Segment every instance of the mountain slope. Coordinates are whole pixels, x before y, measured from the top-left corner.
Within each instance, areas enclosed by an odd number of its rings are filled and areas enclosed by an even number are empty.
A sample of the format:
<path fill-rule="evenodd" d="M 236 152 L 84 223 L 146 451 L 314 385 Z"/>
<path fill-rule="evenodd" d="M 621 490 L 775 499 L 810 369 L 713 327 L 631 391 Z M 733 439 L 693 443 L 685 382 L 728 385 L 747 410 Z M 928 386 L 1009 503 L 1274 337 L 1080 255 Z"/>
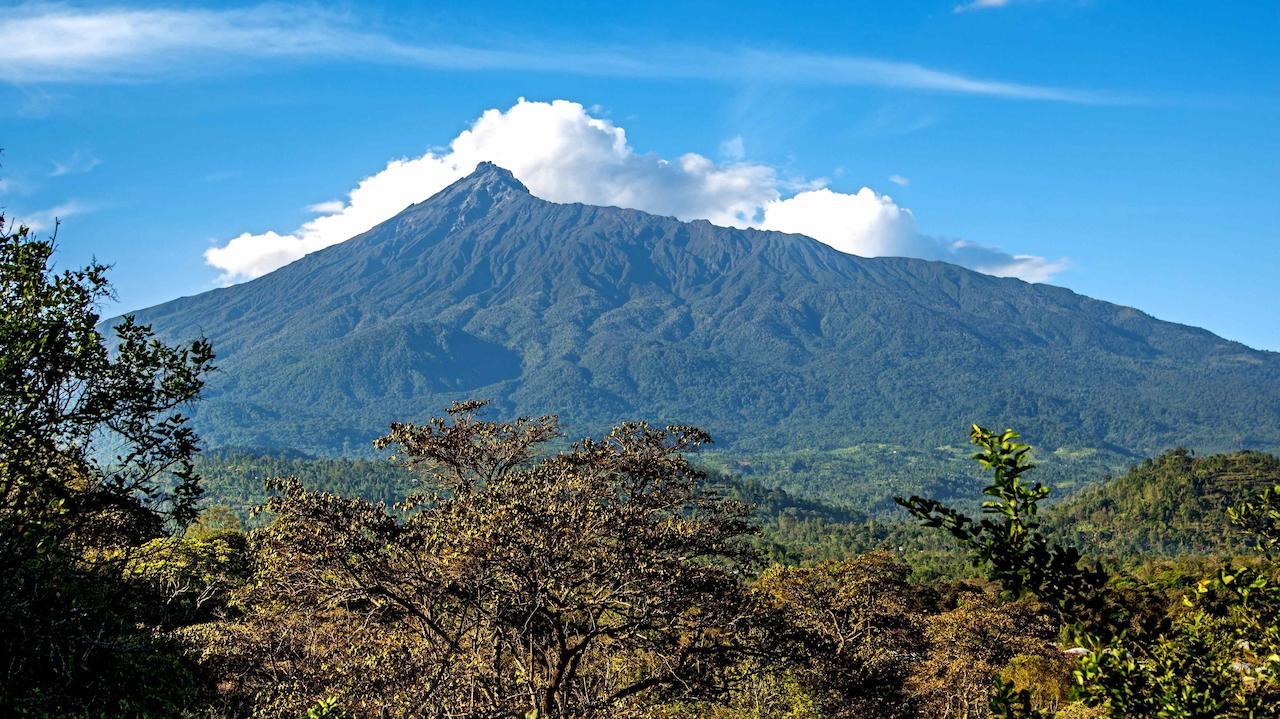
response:
<path fill-rule="evenodd" d="M 1045 524 L 1067 540 L 1094 553 L 1130 556 L 1170 556 L 1192 553 L 1244 552 L 1243 536 L 1231 530 L 1226 509 L 1253 498 L 1267 488 L 1280 484 L 1280 457 L 1258 452 L 1238 452 L 1199 457 L 1179 448 L 1132 466 L 1123 476 L 1083 490 L 1050 507 Z"/>
<path fill-rule="evenodd" d="M 506 171 L 486 163 L 469 176 L 360 236 L 313 254 L 254 281 L 177 300 L 136 313 L 169 339 L 206 334 L 219 352 L 221 371 L 195 415 L 211 444 L 293 448 L 329 454 L 361 451 L 393 420 L 423 419 L 458 397 L 494 397 L 497 414 L 558 412 L 571 431 L 599 431 L 622 417 L 700 424 L 733 452 L 800 449 L 830 450 L 872 444 L 920 447 L 957 444 L 972 420 L 1019 427 L 1039 447 L 1073 456 L 1137 457 L 1180 444 L 1206 450 L 1280 448 L 1280 357 L 1056 287 L 992 277 L 941 262 L 849 256 L 803 236 L 688 223 L 629 210 L 547 202 L 534 197 Z"/>

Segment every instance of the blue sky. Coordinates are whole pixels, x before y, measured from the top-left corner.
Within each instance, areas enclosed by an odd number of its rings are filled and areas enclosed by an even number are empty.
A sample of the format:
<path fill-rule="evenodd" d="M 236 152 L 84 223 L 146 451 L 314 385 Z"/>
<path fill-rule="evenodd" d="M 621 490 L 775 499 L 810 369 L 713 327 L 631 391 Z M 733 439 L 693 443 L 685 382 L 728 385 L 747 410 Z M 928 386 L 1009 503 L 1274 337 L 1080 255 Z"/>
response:
<path fill-rule="evenodd" d="M 612 202 L 681 216 L 802 231 L 859 254 L 915 254 L 1054 283 L 1267 349 L 1280 348 L 1280 2 L 985 1 L 968 7 L 952 2 L 855 3 L 672 3 L 244 4 L 23 4 L 0 12 L 0 34 L 10 46 L 0 64 L 8 100 L 0 110 L 0 203 L 8 214 L 44 226 L 61 216 L 60 244 L 66 264 L 96 256 L 113 264 L 120 312 L 249 277 L 376 218 L 388 207 L 428 195 L 474 160 L 492 154 L 548 199 Z M 368 193 L 348 195 L 366 177 Z"/>

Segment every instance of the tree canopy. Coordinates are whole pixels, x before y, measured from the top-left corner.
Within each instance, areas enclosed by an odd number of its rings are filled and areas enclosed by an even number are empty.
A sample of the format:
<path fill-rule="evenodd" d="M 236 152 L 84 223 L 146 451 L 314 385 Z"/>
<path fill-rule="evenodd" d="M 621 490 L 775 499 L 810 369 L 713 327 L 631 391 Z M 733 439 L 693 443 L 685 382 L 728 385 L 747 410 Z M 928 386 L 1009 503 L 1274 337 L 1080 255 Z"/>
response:
<path fill-rule="evenodd" d="M 6 227 L 0 217 L 0 577 L 0 707 L 24 706 L 111 713 L 120 707 L 92 706 L 97 688 L 119 682 L 138 682 L 130 674 L 164 659 L 152 637 L 138 628 L 155 622 L 149 588 L 125 579 L 122 568 L 150 541 L 192 521 L 200 488 L 192 463 L 198 440 L 179 409 L 199 394 L 214 354 L 204 340 L 177 347 L 156 342 L 149 328 L 127 319 L 118 325 L 111 343 L 98 332 L 98 304 L 110 295 L 105 266 L 98 264 L 57 272 L 52 267 L 53 241 L 34 238 L 26 227 Z M 157 695 L 123 701 L 166 701 Z"/>

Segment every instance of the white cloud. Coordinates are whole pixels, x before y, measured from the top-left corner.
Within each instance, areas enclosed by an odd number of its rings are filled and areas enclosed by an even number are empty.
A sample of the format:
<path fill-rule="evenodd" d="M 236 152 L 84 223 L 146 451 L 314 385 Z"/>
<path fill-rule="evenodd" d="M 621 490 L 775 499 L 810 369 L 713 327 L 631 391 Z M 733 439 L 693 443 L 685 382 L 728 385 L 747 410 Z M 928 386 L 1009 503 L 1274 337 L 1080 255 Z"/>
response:
<path fill-rule="evenodd" d="M 56 4 L 34 4 L 8 10 L 0 21 L 0 36 L 6 39 L 6 53 L 0 61 L 0 81 L 15 83 L 83 82 L 133 82 L 252 68 L 261 71 L 264 61 L 334 61 L 395 64 L 460 71 L 500 70 L 619 77 L 671 78 L 760 83 L 799 83 L 844 86 L 869 86 L 1033 100 L 1096 104 L 1132 102 L 1109 94 L 970 77 L 909 63 L 862 57 L 744 49 L 723 50 L 674 46 L 648 47 L 550 47 L 510 41 L 501 49 L 429 41 L 413 43 L 372 30 L 357 17 L 309 6 L 270 4 L 221 10 L 139 8 L 85 9 Z"/>
<path fill-rule="evenodd" d="M 992 275 L 1002 277 L 1015 277 L 1031 282 L 1046 282 L 1059 273 L 1069 268 L 1070 263 L 1066 258 L 1050 259 L 1038 256 L 1023 254 L 1008 254 L 999 249 L 961 240 L 940 241 L 945 250 L 932 258 L 959 264 Z"/>
<path fill-rule="evenodd" d="M 30 4 L 7 12 L 0 29 L 11 45 L 0 65 L 0 76 L 12 83 L 141 79 L 180 72 L 198 71 L 198 60 L 212 54 L 235 57 L 302 57 L 343 53 L 350 44 L 338 42 L 342 18 L 332 13 L 273 5 L 227 10 L 177 9 L 80 9 L 57 4 Z"/>
<path fill-rule="evenodd" d="M 736 162 L 745 158 L 745 146 L 744 141 L 741 135 L 737 135 L 722 142 L 719 147 L 720 155 L 725 159 Z"/>
<path fill-rule="evenodd" d="M 790 198 L 774 200 L 765 206 L 761 228 L 807 235 L 847 253 L 868 256 L 903 255 L 920 256 L 920 248 L 911 212 L 895 204 L 891 198 L 865 187 L 852 194 L 841 193 L 824 188 L 799 193 Z"/>
<path fill-rule="evenodd" d="M 310 243 L 294 234 L 282 235 L 272 231 L 259 234 L 243 233 L 222 246 L 208 249 L 204 254 L 205 262 L 224 271 L 223 281 L 227 283 L 259 276 L 267 273 L 318 249 L 322 249 L 325 245 L 317 243 Z"/>
<path fill-rule="evenodd" d="M 910 179 L 898 174 L 893 174 L 888 177 L 889 181 L 899 186 L 905 187 L 910 184 Z"/>
<path fill-rule="evenodd" d="M 88 173 L 101 164 L 101 160 L 92 154 L 77 149 L 70 157 L 62 161 L 53 161 L 49 176 L 54 177 Z"/>
<path fill-rule="evenodd" d="M 223 246 L 206 250 L 206 261 L 223 272 L 222 281 L 227 282 L 256 277 L 312 251 L 340 242 L 364 231 L 471 172 L 480 161 L 489 160 L 512 171 L 538 196 L 551 201 L 623 206 L 686 219 L 707 219 L 718 224 L 745 227 L 756 221 L 763 204 L 777 197 L 778 180 L 772 167 L 743 163 L 722 166 L 692 152 L 672 161 L 632 151 L 622 127 L 589 114 L 582 105 L 568 101 L 530 102 L 522 99 L 506 111 L 490 109 L 451 142 L 448 150 L 390 162 L 384 170 L 359 182 L 342 207 L 309 221 L 293 233 L 243 234 Z"/>
<path fill-rule="evenodd" d="M 960 13 L 978 10 L 1001 8 L 1010 4 L 1011 0 L 972 0 L 969 2 L 963 3 L 954 7 L 954 12 Z"/>
<path fill-rule="evenodd" d="M 54 229 L 58 222 L 66 219 L 72 216 L 88 212 L 90 208 L 77 200 L 70 200 L 53 207 L 24 214 L 14 213 L 9 220 L 12 225 L 26 225 L 32 233 L 47 233 Z"/>
<path fill-rule="evenodd" d="M 911 212 L 866 187 L 851 195 L 806 183 L 784 181 L 771 166 L 745 162 L 718 163 L 692 152 L 670 161 L 652 154 L 637 153 L 628 143 L 624 129 L 587 111 L 582 105 L 570 101 L 532 102 L 522 99 L 506 111 L 489 109 L 445 149 L 390 162 L 385 169 L 359 182 L 344 203 L 322 203 L 311 208 L 322 214 L 291 233 L 245 233 L 205 253 L 206 262 L 221 271 L 223 283 L 257 277 L 304 255 L 355 236 L 471 172 L 480 161 L 489 160 L 512 171 L 536 195 L 550 201 L 622 206 L 685 219 L 706 219 L 718 225 L 772 229 L 809 235 L 845 252 L 868 256 L 900 255 L 949 260 L 994 274 L 1018 276 L 1035 281 L 1046 279 L 1064 265 L 1037 257 L 1016 255 L 962 241 L 945 241 L 918 233 Z"/>
<path fill-rule="evenodd" d="M 953 12 L 958 13 L 963 13 L 986 10 L 991 10 L 1008 7 L 1015 4 L 1029 4 L 1043 1 L 1041 0 L 969 0 L 971 1 L 961 3 L 953 7 Z"/>
<path fill-rule="evenodd" d="M 847 253 L 865 256 L 904 256 L 949 262 L 997 276 L 1016 277 L 1033 282 L 1044 282 L 1067 267 L 1067 261 L 1022 254 L 1010 254 L 1001 250 L 962 240 L 948 240 L 918 232 L 912 212 L 896 204 L 891 198 L 865 187 L 853 194 L 838 193 L 826 188 L 798 193 L 792 197 L 771 202 L 764 209 L 762 228 L 806 235 Z"/>
<path fill-rule="evenodd" d="M 340 200 L 328 200 L 307 206 L 306 211 L 316 214 L 332 214 L 340 211 L 345 207 L 345 203 Z"/>

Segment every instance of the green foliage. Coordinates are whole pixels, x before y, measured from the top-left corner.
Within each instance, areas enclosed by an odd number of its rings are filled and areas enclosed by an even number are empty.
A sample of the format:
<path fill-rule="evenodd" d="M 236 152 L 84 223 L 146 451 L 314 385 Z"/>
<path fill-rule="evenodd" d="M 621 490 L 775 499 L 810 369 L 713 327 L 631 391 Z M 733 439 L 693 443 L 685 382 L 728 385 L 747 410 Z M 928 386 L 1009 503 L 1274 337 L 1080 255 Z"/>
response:
<path fill-rule="evenodd" d="M 132 552 L 124 569 L 125 579 L 145 585 L 156 595 L 163 598 L 163 615 L 159 624 L 164 627 L 178 627 L 212 620 L 221 616 L 233 591 L 243 585 L 250 575 L 250 558 L 245 533 L 234 529 L 210 531 L 195 524 L 184 537 L 164 537 L 151 540 Z"/>
<path fill-rule="evenodd" d="M 1044 526 L 1063 541 L 1093 553 L 1124 560 L 1199 554 L 1227 555 L 1241 551 L 1244 535 L 1238 531 L 1223 531 L 1223 509 L 1252 498 L 1261 491 L 1280 482 L 1280 458 L 1256 452 L 1238 452 L 1197 457 L 1186 449 L 1176 449 L 1138 463 L 1122 475 L 1092 485 L 1046 508 Z"/>
<path fill-rule="evenodd" d="M 1269 556 L 1274 554 L 1280 544 L 1280 484 L 1268 488 L 1253 502 L 1247 502 L 1228 509 L 1228 515 L 1233 524 L 1254 539 L 1258 548 Z"/>
<path fill-rule="evenodd" d="M 1053 719 L 1053 712 L 1039 710 L 1034 706 L 1030 689 L 1017 689 L 1014 683 L 998 677 L 994 681 L 994 685 L 989 700 L 989 709 L 994 717 L 1017 719 Z"/>
<path fill-rule="evenodd" d="M 996 498 L 984 504 L 984 511 L 1002 518 L 977 522 L 935 501 L 914 497 L 901 503 L 927 526 L 948 529 L 1010 594 L 1031 593 L 1054 608 L 1060 620 L 1070 625 L 1087 651 L 1075 671 L 1079 698 L 1109 716 L 1128 719 L 1191 717 L 1243 719 L 1272 715 L 1280 697 L 1280 590 L 1280 567 L 1269 561 L 1253 566 L 1226 567 L 1199 581 L 1178 607 L 1144 617 L 1142 593 L 1127 592 L 1100 567 L 1085 568 L 1074 550 L 1052 543 L 1036 519 L 1038 502 L 1048 494 L 1042 486 L 1025 484 L 1020 477 L 1032 467 L 1026 460 L 1028 449 L 1012 431 L 996 434 L 975 426 L 971 438 L 981 449 L 974 457 L 993 475 L 985 493 Z M 1270 491 L 1234 509 L 1229 517 L 1243 529 L 1254 533 L 1252 543 L 1270 550 L 1276 495 Z M 1039 719 L 1050 715 L 1030 705 L 1030 692 L 1001 681 L 990 699 L 993 715 Z"/>
<path fill-rule="evenodd" d="M 1019 442 L 1019 435 L 1010 429 L 996 434 L 975 424 L 971 430 L 971 442 L 980 449 L 973 457 L 991 476 L 991 482 L 982 492 L 992 498 L 982 503 L 981 510 L 987 517 L 976 522 L 967 515 L 934 500 L 916 496 L 898 502 L 927 527 L 944 529 L 970 551 L 973 564 L 985 567 L 990 578 L 1015 597 L 1030 593 L 1054 607 L 1062 620 L 1083 623 L 1085 630 L 1109 637 L 1121 629 L 1127 617 L 1120 607 L 1106 600 L 1105 588 L 1110 576 L 1099 565 L 1084 568 L 1077 550 L 1054 543 L 1042 529 L 1038 518 L 1040 501 L 1049 495 L 1049 489 L 1039 483 L 1027 484 L 1022 477 L 1035 466 L 1029 462 L 1030 446 Z"/>
<path fill-rule="evenodd" d="M 200 340 L 178 348 L 157 342 L 148 327 L 127 318 L 116 326 L 113 351 L 97 330 L 96 304 L 110 293 L 103 265 L 97 264 L 56 273 L 52 268 L 53 242 L 33 238 L 25 227 L 7 231 L 0 217 L 0 577 L 0 713 L 25 715 L 123 716 L 176 714 L 197 682 L 176 645 L 153 632 L 163 621 L 163 605 L 145 582 L 135 582 L 126 569 L 146 544 L 194 518 L 199 488 L 192 462 L 197 438 L 178 408 L 199 394 L 213 357 L 209 344 Z"/>
<path fill-rule="evenodd" d="M 342 709 L 337 699 L 333 697 L 318 700 L 312 707 L 308 708 L 305 719 L 349 719 L 349 716 Z M 536 716 L 529 718 L 536 719 Z"/>
<path fill-rule="evenodd" d="M 206 505 L 224 505 L 242 521 L 252 523 L 267 521 L 267 516 L 254 517 L 254 511 L 270 496 L 266 486 L 269 480 L 282 477 L 296 477 L 314 491 L 336 493 L 391 505 L 402 502 L 415 488 L 415 479 L 412 472 L 385 459 L 316 458 L 282 451 L 255 451 L 240 449 L 220 449 L 201 453 L 196 459 L 196 468 L 202 479 L 203 495 Z"/>
<path fill-rule="evenodd" d="M 978 510 L 973 494 L 985 483 L 970 458 L 967 446 L 946 444 L 934 447 L 899 444 L 870 443 L 834 449 L 807 448 L 794 450 L 722 449 L 709 452 L 702 459 L 709 467 L 738 478 L 785 491 L 792 495 L 854 510 L 865 517 L 883 523 L 898 523 L 902 518 L 893 497 L 919 495 L 951 502 L 960 509 Z M 1037 470 L 1043 483 L 1059 492 L 1068 492 L 1094 483 L 1113 468 L 1133 461 L 1117 451 L 1087 453 L 1081 457 L 1059 458 L 1051 465 Z"/>

